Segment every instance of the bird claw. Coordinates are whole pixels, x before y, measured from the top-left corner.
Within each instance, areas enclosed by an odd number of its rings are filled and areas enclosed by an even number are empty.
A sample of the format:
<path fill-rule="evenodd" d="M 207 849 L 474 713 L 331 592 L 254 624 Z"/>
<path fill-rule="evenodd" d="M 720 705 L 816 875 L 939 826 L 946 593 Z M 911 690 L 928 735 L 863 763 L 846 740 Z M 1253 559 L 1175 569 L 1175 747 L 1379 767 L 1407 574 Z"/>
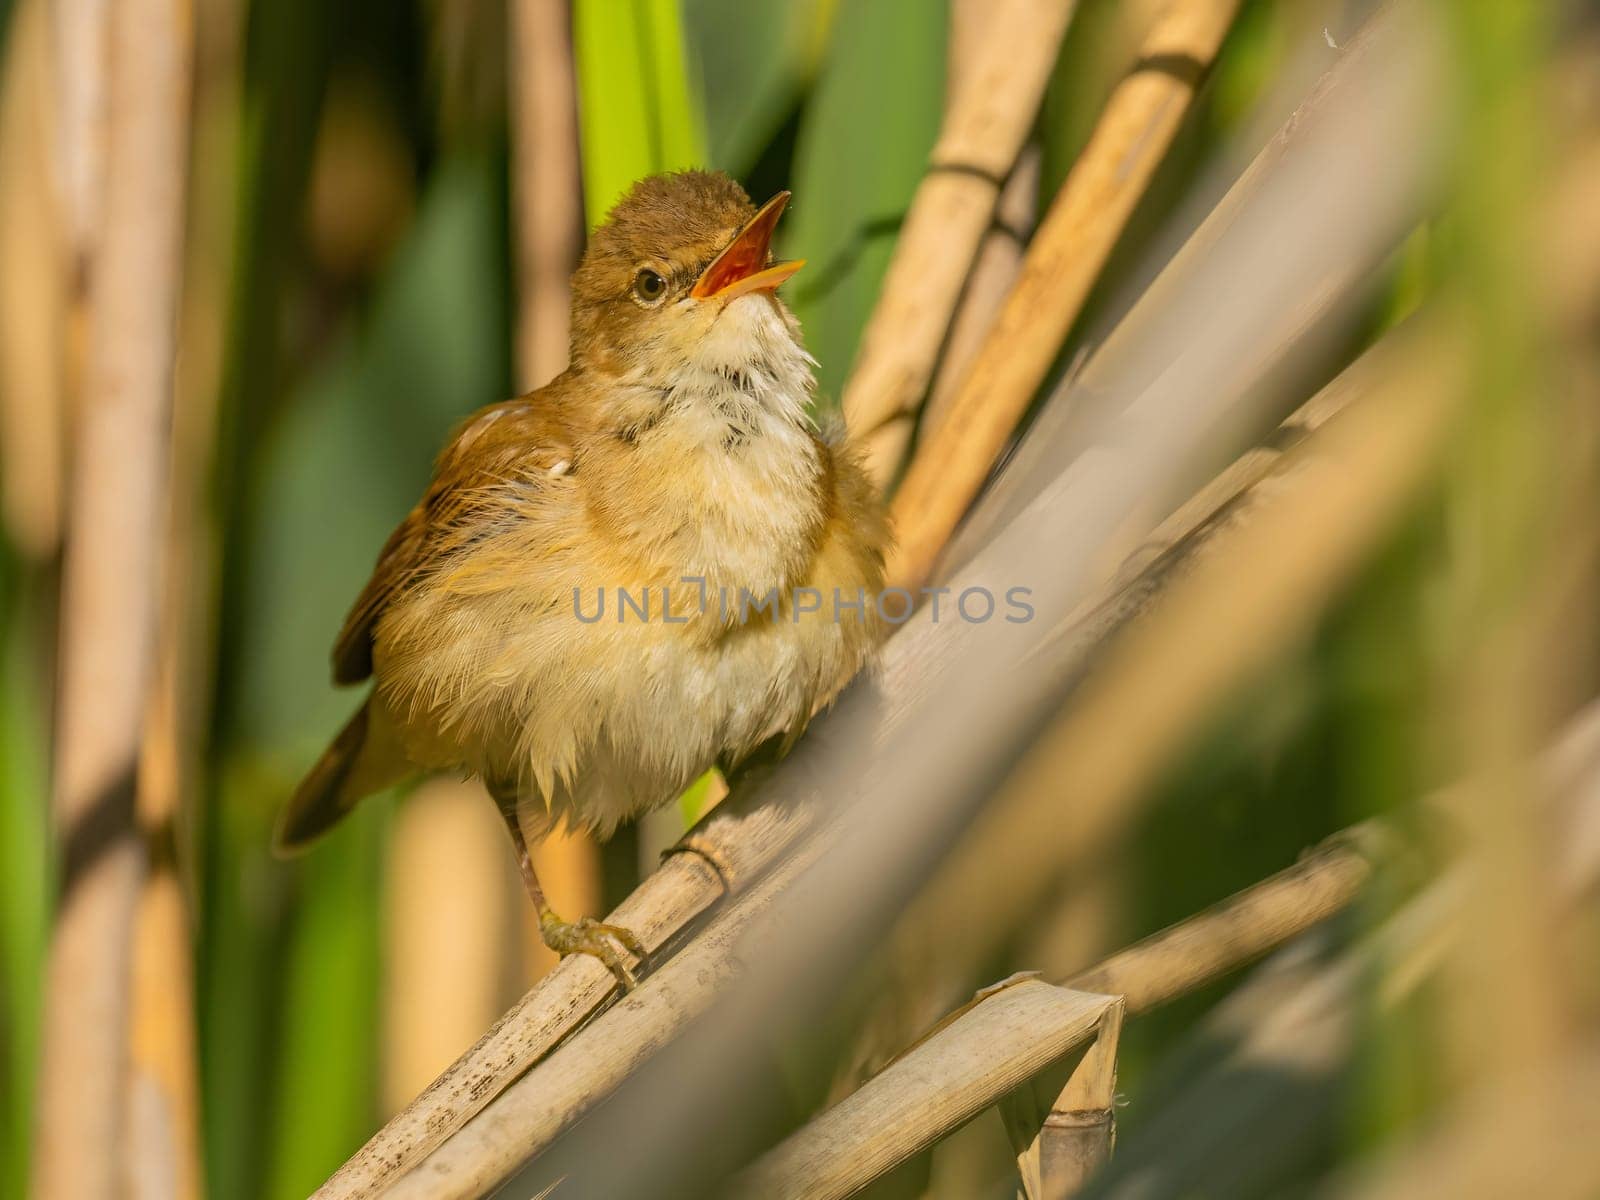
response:
<path fill-rule="evenodd" d="M 639 938 L 631 931 L 621 926 L 600 922 L 591 917 L 585 917 L 573 922 L 562 921 L 553 911 L 546 909 L 540 916 L 541 934 L 545 945 L 562 957 L 575 953 L 587 954 L 598 959 L 617 979 L 625 991 L 633 990 L 637 983 L 636 977 L 613 943 L 617 943 L 634 956 L 642 967 L 649 968 L 649 955 Z"/>

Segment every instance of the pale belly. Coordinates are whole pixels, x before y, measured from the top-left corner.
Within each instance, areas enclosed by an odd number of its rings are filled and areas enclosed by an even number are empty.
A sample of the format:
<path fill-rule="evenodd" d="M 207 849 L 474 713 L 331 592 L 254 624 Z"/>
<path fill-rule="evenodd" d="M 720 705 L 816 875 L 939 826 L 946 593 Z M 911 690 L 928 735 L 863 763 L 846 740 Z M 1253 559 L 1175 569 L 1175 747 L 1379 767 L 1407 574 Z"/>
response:
<path fill-rule="evenodd" d="M 380 656 L 378 695 L 411 763 L 423 769 L 466 769 L 518 795 L 528 827 L 546 818 L 609 834 L 620 821 L 672 801 L 691 781 L 719 760 L 740 758 L 768 738 L 803 726 L 813 711 L 857 671 L 874 641 L 866 622 L 825 612 L 767 619 L 759 613 L 713 637 L 700 625 L 667 623 L 656 599 L 647 619 L 629 608 L 619 621 L 611 596 L 598 620 L 577 620 L 577 611 L 595 617 L 593 592 L 572 604 L 512 620 L 455 603 L 449 612 L 458 636 L 432 639 L 425 672 L 407 671 L 388 656 Z"/>

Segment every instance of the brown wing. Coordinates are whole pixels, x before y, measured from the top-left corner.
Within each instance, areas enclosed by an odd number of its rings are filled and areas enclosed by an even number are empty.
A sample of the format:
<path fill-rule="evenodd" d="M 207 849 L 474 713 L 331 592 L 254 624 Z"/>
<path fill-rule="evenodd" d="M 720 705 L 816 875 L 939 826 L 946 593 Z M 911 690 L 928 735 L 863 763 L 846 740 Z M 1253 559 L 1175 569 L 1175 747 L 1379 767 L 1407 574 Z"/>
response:
<path fill-rule="evenodd" d="M 458 528 L 486 484 L 512 477 L 517 471 L 552 467 L 571 453 L 559 416 L 554 385 L 532 396 L 491 406 L 468 418 L 440 455 L 427 493 L 386 540 L 371 577 L 350 610 L 331 653 L 335 685 L 357 684 L 372 675 L 373 633 L 378 620 L 395 597 L 430 566 L 444 539 L 440 536 L 448 527 Z"/>

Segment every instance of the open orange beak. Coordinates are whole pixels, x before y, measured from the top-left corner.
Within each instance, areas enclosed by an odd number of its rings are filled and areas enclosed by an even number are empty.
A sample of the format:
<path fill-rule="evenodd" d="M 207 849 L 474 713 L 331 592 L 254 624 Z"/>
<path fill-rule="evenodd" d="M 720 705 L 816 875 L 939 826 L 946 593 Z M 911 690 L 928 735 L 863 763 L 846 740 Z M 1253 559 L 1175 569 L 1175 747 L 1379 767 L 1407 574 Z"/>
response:
<path fill-rule="evenodd" d="M 804 266 L 804 260 L 794 260 L 766 267 L 774 229 L 790 197 L 789 191 L 782 191 L 765 203 L 729 244 L 707 267 L 691 289 L 690 296 L 696 299 L 720 298 L 726 301 L 747 293 L 775 289 Z"/>

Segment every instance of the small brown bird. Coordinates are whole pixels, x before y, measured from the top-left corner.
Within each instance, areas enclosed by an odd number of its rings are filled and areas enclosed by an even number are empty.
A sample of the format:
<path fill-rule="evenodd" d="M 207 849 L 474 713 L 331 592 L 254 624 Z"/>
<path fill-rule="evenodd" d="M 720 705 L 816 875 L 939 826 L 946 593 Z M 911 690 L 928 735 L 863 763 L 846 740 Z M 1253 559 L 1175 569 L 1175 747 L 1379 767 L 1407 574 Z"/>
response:
<path fill-rule="evenodd" d="M 873 489 L 853 459 L 815 429 L 808 408 L 815 381 L 797 322 L 774 293 L 802 264 L 772 262 L 769 242 L 789 195 L 781 193 L 756 211 L 737 183 L 719 173 L 692 171 L 641 180 L 596 230 L 573 280 L 571 367 L 546 387 L 472 415 L 441 454 L 426 494 L 389 538 L 332 651 L 335 683 L 375 682 L 368 697 L 289 800 L 276 834 L 280 849 L 298 848 L 327 830 L 363 797 L 422 771 L 461 770 L 482 777 L 504 816 L 548 946 L 598 956 L 627 986 L 633 975 L 612 939 L 643 959 L 632 933 L 588 918 L 566 923 L 548 908 L 527 848 L 561 821 L 606 836 L 624 819 L 669 802 L 712 764 L 734 762 L 774 736 L 792 737 L 860 668 L 877 641 L 886 527 Z"/>

